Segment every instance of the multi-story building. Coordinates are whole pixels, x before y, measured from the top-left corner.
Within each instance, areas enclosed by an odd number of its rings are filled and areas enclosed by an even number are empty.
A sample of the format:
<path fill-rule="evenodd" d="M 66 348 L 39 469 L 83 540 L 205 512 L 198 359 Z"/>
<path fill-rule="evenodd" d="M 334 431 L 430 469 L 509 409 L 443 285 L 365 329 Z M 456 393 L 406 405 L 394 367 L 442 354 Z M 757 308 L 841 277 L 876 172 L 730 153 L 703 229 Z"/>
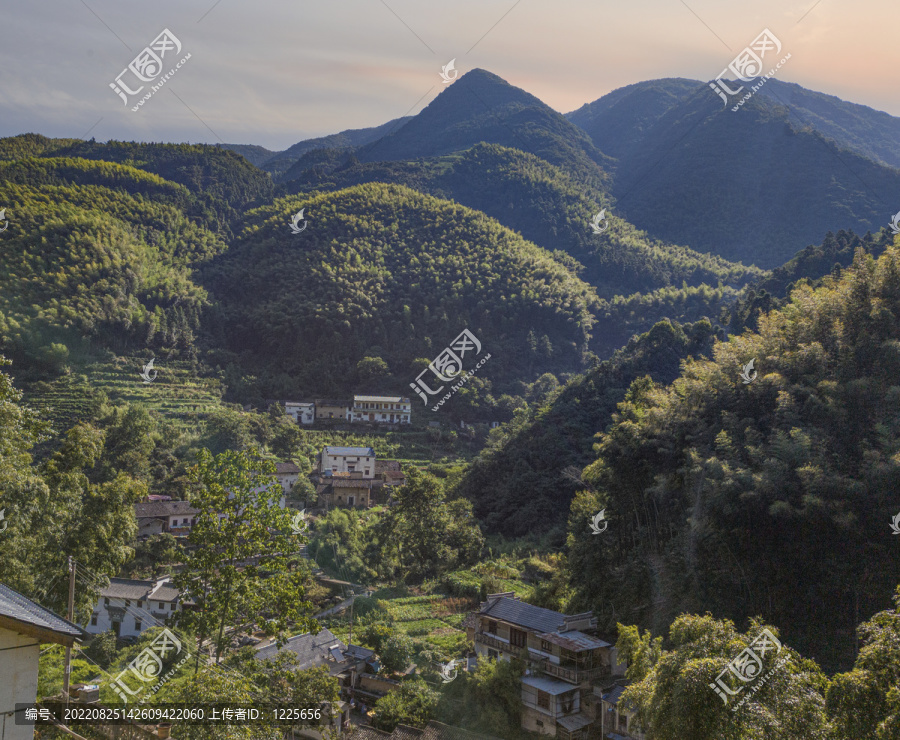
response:
<path fill-rule="evenodd" d="M 276 477 L 286 495 L 290 493 L 298 479 L 302 471 L 297 465 L 289 461 L 275 463 L 276 471 Z"/>
<path fill-rule="evenodd" d="M 481 606 L 468 630 L 477 655 L 507 660 L 515 656 L 525 662 L 527 672 L 522 678 L 522 729 L 568 740 L 585 740 L 593 727 L 600 729 L 599 703 L 594 694 L 594 683 L 622 673 L 625 668 L 617 663 L 615 649 L 612 645 L 590 634 L 596 627 L 596 621 L 591 612 L 574 615 L 566 615 L 522 602 L 511 593 L 491 594 Z"/>
<path fill-rule="evenodd" d="M 320 456 L 319 472 L 323 474 L 327 472 L 336 473 L 348 473 L 361 472 L 363 478 L 370 479 L 375 478 L 375 460 L 376 456 L 373 447 L 351 447 L 325 446 Z"/>
<path fill-rule="evenodd" d="M 311 425 L 315 419 L 315 404 L 312 402 L 302 402 L 284 401 L 285 413 L 293 418 L 298 424 Z"/>
<path fill-rule="evenodd" d="M 138 636 L 145 630 L 164 621 L 181 608 L 179 590 L 172 586 L 170 576 L 155 580 L 136 580 L 117 578 L 111 578 L 109 585 L 102 589 L 89 623 L 85 628 L 88 633 L 97 634 L 111 630 L 119 637 Z"/>
<path fill-rule="evenodd" d="M 411 415 L 411 403 L 409 398 L 397 396 L 382 396 L 354 395 L 351 420 L 355 422 L 366 421 L 380 423 L 410 423 Z"/>
<path fill-rule="evenodd" d="M 626 687 L 627 681 L 620 680 L 604 687 L 594 685 L 594 695 L 600 699 L 600 718 L 601 736 L 615 740 L 646 740 L 646 735 L 636 720 L 636 710 L 634 706 L 620 699 Z"/>

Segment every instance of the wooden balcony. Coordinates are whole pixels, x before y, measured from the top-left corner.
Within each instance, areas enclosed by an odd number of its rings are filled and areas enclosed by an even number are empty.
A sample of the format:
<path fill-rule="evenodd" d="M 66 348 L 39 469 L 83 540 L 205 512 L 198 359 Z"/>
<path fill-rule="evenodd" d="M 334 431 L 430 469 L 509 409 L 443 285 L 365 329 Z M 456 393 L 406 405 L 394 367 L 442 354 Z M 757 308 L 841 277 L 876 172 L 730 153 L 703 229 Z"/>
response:
<path fill-rule="evenodd" d="M 479 632 L 475 634 L 475 641 L 483 644 L 490 648 L 512 654 L 525 659 L 529 658 L 528 648 L 524 647 L 519 647 L 511 645 L 510 643 L 499 639 L 488 633 Z"/>
<path fill-rule="evenodd" d="M 542 659 L 539 663 L 540 669 L 548 675 L 573 684 L 579 684 L 599 678 L 605 678 L 610 676 L 611 672 L 608 667 L 603 666 L 587 669 L 580 669 L 568 667 L 564 667 Z"/>

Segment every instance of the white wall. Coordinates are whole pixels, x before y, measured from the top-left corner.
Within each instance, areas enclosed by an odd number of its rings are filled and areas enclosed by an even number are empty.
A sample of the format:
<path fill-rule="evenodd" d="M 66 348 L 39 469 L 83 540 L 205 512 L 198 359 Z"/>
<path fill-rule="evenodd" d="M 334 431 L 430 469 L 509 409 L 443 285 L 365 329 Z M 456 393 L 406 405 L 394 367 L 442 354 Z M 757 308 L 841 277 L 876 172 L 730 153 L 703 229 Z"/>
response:
<path fill-rule="evenodd" d="M 126 607 L 124 599 L 110 598 L 110 606 L 124 608 L 125 613 L 121 620 L 119 636 L 138 636 L 150 628 L 161 624 L 164 620 L 153 614 L 165 614 L 166 618 L 180 610 L 181 606 L 177 604 L 174 610 L 171 602 L 160 602 L 152 598 L 148 600 L 142 600 L 142 606 L 137 608 L 137 601 L 131 599 L 131 605 Z M 100 596 L 93 610 L 93 614 L 97 616 L 97 624 L 93 625 L 89 622 L 83 628 L 91 634 L 99 634 L 113 629 L 110 614 L 105 604 L 104 597 Z M 139 632 L 136 628 L 136 621 L 141 621 L 141 628 Z M 164 608 L 159 608 L 162 603 Z"/>
<path fill-rule="evenodd" d="M 363 478 L 374 478 L 375 456 L 359 456 L 329 455 L 323 449 L 322 456 L 322 462 L 320 472 L 331 470 L 335 472 L 363 472 Z M 368 475 L 364 474 L 367 469 L 369 471 Z M 350 467 L 354 467 L 354 471 L 350 471 Z"/>
<path fill-rule="evenodd" d="M 38 671 L 39 646 L 36 638 L 25 636 L 4 628 L 0 628 L 0 685 L 0 712 L 14 711 L 16 703 L 33 703 L 36 699 Z M 33 726 L 23 725 L 17 726 L 13 715 L 4 715 L 0 716 L 0 737 L 4 740 L 32 740 L 34 735 Z"/>

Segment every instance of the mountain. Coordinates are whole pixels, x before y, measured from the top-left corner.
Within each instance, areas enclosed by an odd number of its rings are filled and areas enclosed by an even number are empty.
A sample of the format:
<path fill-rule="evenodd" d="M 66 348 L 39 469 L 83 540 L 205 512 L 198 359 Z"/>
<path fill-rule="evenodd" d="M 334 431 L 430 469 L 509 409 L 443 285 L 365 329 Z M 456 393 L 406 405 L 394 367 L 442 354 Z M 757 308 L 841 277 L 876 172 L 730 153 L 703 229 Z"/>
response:
<path fill-rule="evenodd" d="M 368 182 L 396 183 L 479 210 L 538 245 L 550 249 L 563 260 L 577 260 L 580 278 L 596 287 L 599 295 L 605 298 L 655 290 L 665 286 L 698 286 L 703 283 L 741 286 L 760 277 L 760 271 L 651 239 L 615 215 L 607 218 L 605 234 L 594 234 L 590 223 L 606 196 L 602 191 L 586 188 L 564 170 L 531 154 L 493 144 L 478 144 L 463 152 L 405 162 L 359 163 L 348 150 L 317 150 L 306 155 L 294 167 L 304 164 L 308 167 L 278 189 L 281 194 L 330 191 Z M 608 349 L 609 353 L 626 341 L 630 335 Z"/>
<path fill-rule="evenodd" d="M 829 667 L 852 664 L 857 648 L 857 616 L 885 608 L 900 577 L 895 541 L 889 525 L 897 509 L 897 488 L 900 483 L 900 418 L 898 414 L 900 359 L 900 247 L 892 245 L 876 260 L 862 252 L 838 277 L 825 277 L 817 288 L 802 284 L 793 291 L 790 302 L 761 319 L 759 332 L 749 331 L 714 345 L 712 358 L 687 360 L 676 382 L 664 387 L 644 378 L 634 382 L 595 449 L 596 459 L 584 470 L 585 491 L 575 496 L 569 520 L 569 565 L 578 578 L 579 607 L 593 607 L 603 626 L 625 621 L 656 629 L 683 612 L 704 612 L 741 622 L 755 615 L 780 625 L 785 641 Z M 602 538 L 593 536 L 587 522 L 602 508 L 610 525 Z M 740 372 L 753 359 L 749 383 Z"/>
<path fill-rule="evenodd" d="M 550 255 L 479 212 L 399 186 L 372 183 L 304 199 L 286 198 L 247 213 L 243 232 L 227 253 L 202 270 L 202 282 L 218 303 L 204 326 L 217 349 L 214 361 L 258 378 L 257 388 L 264 398 L 347 393 L 367 381 L 378 387 L 409 395 L 409 386 L 430 361 L 467 327 L 491 355 L 490 364 L 448 404 L 459 409 L 492 403 L 486 396 L 519 388 L 514 383 L 548 372 L 574 372 L 582 368 L 598 301 L 594 290 Z M 288 227 L 292 215 L 302 207 L 309 222 L 304 231 L 295 235 Z"/>
<path fill-rule="evenodd" d="M 361 147 L 381 138 L 408 121 L 410 117 L 401 117 L 375 127 L 356 129 L 349 129 L 336 134 L 301 141 L 283 151 L 275 152 L 254 145 L 223 145 L 223 148 L 231 150 L 243 156 L 256 166 L 270 173 L 276 181 L 298 161 L 303 155 L 318 149 L 337 149 Z"/>
<path fill-rule="evenodd" d="M 577 491 L 583 488 L 580 478 L 581 470 L 594 459 L 595 436 L 609 424 L 617 404 L 623 400 L 630 384 L 636 379 L 648 375 L 664 385 L 677 377 L 681 362 L 690 356 L 703 356 L 709 354 L 715 331 L 708 321 L 682 326 L 664 320 L 618 350 L 613 357 L 571 380 L 539 409 L 520 415 L 492 435 L 491 443 L 473 463 L 457 486 L 455 493 L 473 501 L 475 511 L 489 532 L 512 536 L 549 537 L 558 547 L 564 540 L 564 527 L 569 506 Z"/>
<path fill-rule="evenodd" d="M 594 146 L 589 137 L 580 129 L 534 96 L 506 82 L 496 75 L 481 69 L 474 69 L 464 75 L 442 92 L 418 114 L 392 133 L 373 143 L 361 148 L 357 155 L 362 162 L 405 160 L 436 156 L 467 149 L 481 142 L 498 144 L 528 152 L 566 170 L 580 181 L 600 187 L 608 180 L 603 168 L 611 165 L 611 160 Z"/>
<path fill-rule="evenodd" d="M 699 81 L 692 92 L 690 80 L 657 80 L 616 91 L 568 116 L 589 131 L 597 148 L 618 154 L 611 194 L 617 199 L 616 212 L 652 235 L 733 260 L 768 268 L 778 266 L 807 244 L 820 242 L 823 233 L 849 228 L 860 233 L 881 228 L 900 205 L 895 202 L 900 185 L 900 171 L 868 157 L 862 149 L 889 155 L 883 144 L 892 127 L 877 114 L 871 137 L 865 140 L 866 123 L 862 106 L 832 105 L 827 114 L 841 123 L 824 127 L 827 96 L 808 95 L 773 84 L 771 96 L 755 95 L 736 112 L 722 107 L 720 99 Z M 773 96 L 786 91 L 816 112 L 819 128 L 804 125 L 802 116 L 780 104 Z M 848 108 L 854 109 L 857 119 L 848 122 Z M 838 141 L 827 137 L 844 132 Z"/>

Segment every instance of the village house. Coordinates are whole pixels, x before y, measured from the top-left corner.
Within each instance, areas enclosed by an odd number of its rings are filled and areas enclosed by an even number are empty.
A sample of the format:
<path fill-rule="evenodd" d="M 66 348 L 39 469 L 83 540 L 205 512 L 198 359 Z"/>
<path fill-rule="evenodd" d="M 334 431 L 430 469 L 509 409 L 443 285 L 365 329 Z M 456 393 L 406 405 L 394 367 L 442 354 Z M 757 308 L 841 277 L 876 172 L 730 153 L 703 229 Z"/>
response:
<path fill-rule="evenodd" d="M 315 406 L 314 402 L 304 402 L 284 401 L 285 413 L 293 418 L 296 423 L 306 425 L 312 425 L 315 419 Z"/>
<path fill-rule="evenodd" d="M 188 501 L 148 501 L 134 504 L 134 511 L 138 526 L 138 537 L 143 538 L 157 533 L 167 532 L 177 537 L 187 536 L 200 510 L 193 508 Z"/>
<path fill-rule="evenodd" d="M 489 595 L 487 601 L 482 603 L 467 631 L 469 639 L 474 641 L 476 655 L 508 660 L 513 656 L 524 660 L 527 666 L 526 675 L 522 677 L 522 729 L 568 740 L 586 740 L 592 728 L 599 729 L 602 721 L 599 702 L 595 700 L 593 682 L 622 674 L 625 668 L 617 663 L 615 648 L 610 644 L 590 634 L 596 627 L 596 620 L 591 613 L 568 615 L 534 606 L 521 601 L 511 592 Z"/>
<path fill-rule="evenodd" d="M 601 714 L 600 718 L 601 736 L 613 740 L 647 740 L 647 737 L 636 720 L 636 711 L 634 706 L 620 700 L 628 682 L 622 679 L 604 688 L 598 685 L 594 685 L 594 694 L 600 701 Z"/>
<path fill-rule="evenodd" d="M 410 423 L 411 415 L 411 403 L 409 398 L 398 396 L 382 396 L 354 395 L 351 421 L 356 422 L 368 421 L 378 423 Z"/>
<path fill-rule="evenodd" d="M 384 486 L 388 487 L 404 485 L 406 481 L 404 473 L 402 472 L 400 462 L 397 460 L 386 459 L 380 460 L 375 460 L 375 475 L 376 479 L 380 478 L 383 482 Z"/>
<path fill-rule="evenodd" d="M 180 593 L 171 583 L 169 576 L 155 580 L 136 580 L 117 578 L 111 578 L 109 585 L 102 589 L 97 603 L 94 608 L 89 624 L 85 628 L 88 633 L 98 634 L 111 630 L 119 637 L 139 636 L 143 631 L 164 621 L 181 608 Z"/>
<path fill-rule="evenodd" d="M 5 740 L 32 740 L 34 733 L 33 723 L 26 723 L 24 715 L 26 704 L 33 705 L 37 698 L 39 658 L 42 644 L 51 643 L 71 647 L 84 639 L 85 633 L 81 628 L 4 585 L 0 583 L 0 650 L 3 656 L 0 660 L 0 736 Z M 24 713 L 19 718 L 15 715 L 20 711 Z"/>
<path fill-rule="evenodd" d="M 325 446 L 320 455 L 319 473 L 324 473 L 328 470 L 332 473 L 348 473 L 361 472 L 363 478 L 370 479 L 375 478 L 375 460 L 376 456 L 373 447 L 351 447 Z"/>
<path fill-rule="evenodd" d="M 290 493 L 298 479 L 302 471 L 297 465 L 289 461 L 287 462 L 279 462 L 275 464 L 276 468 L 276 477 L 286 495 Z"/>
<path fill-rule="evenodd" d="M 351 417 L 351 406 L 349 402 L 337 400 L 323 400 L 317 399 L 315 402 L 315 417 L 317 420 L 328 419 L 334 419 L 350 421 Z"/>

